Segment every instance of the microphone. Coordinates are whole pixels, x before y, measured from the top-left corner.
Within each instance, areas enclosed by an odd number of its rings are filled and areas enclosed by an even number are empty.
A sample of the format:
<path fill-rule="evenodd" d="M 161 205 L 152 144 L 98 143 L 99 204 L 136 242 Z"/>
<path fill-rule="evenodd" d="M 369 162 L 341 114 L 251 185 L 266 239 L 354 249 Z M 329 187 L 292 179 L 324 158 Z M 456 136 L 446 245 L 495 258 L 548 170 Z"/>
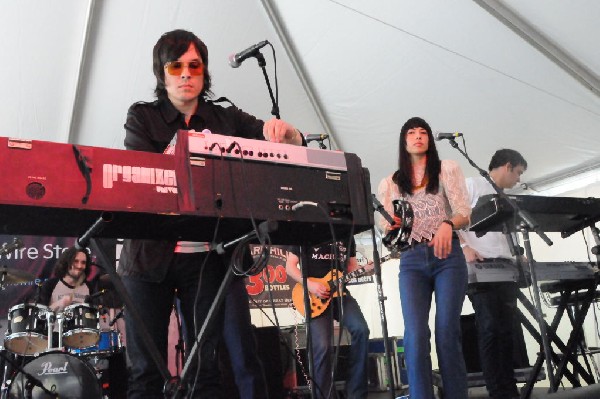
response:
<path fill-rule="evenodd" d="M 101 296 L 104 295 L 107 290 L 105 289 L 103 289 L 93 294 L 85 296 L 84 301 L 85 303 L 89 303 L 91 300 Z"/>
<path fill-rule="evenodd" d="M 125 309 L 124 307 L 120 309 L 120 310 L 115 316 L 109 323 L 109 327 L 111 327 L 116 323 L 119 318 L 123 317 L 123 314 Z"/>
<path fill-rule="evenodd" d="M 248 58 L 255 56 L 260 49 L 269 43 L 266 39 L 236 54 L 229 55 L 229 63 L 232 68 L 236 68 L 240 66 L 243 61 Z"/>
<path fill-rule="evenodd" d="M 449 139 L 452 140 L 458 137 L 464 136 L 462 135 L 464 134 L 459 132 L 447 133 L 437 132 L 435 135 L 435 140 L 438 141 L 445 139 Z"/>
<path fill-rule="evenodd" d="M 307 143 L 311 142 L 312 141 L 322 141 L 329 138 L 329 135 L 327 134 L 307 134 L 305 137 Z"/>

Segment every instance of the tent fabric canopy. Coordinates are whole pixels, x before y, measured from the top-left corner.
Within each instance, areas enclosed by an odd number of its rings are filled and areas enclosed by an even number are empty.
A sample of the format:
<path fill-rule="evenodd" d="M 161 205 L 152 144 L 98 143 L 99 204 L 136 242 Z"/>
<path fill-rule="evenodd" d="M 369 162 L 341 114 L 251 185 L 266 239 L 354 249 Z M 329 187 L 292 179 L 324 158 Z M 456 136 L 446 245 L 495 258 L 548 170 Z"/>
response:
<path fill-rule="evenodd" d="M 126 109 L 135 101 L 153 100 L 152 47 L 162 33 L 179 28 L 193 31 L 207 44 L 215 96 L 226 96 L 242 109 L 263 119 L 270 118 L 271 104 L 263 77 L 254 59 L 247 60 L 237 69 L 229 68 L 227 57 L 265 39 L 273 44 L 276 56 L 281 117 L 305 132 L 330 134 L 332 148 L 357 154 L 370 171 L 372 187 L 396 168 L 399 128 L 407 118 L 418 115 L 426 119 L 435 131 L 463 132 L 469 154 L 485 170 L 492 154 L 499 148 L 517 148 L 530 163 L 524 180 L 535 185 L 554 178 L 600 166 L 599 136 L 600 100 L 597 84 L 600 72 L 600 52 L 595 49 L 599 31 L 600 3 L 591 0 L 567 3 L 557 0 L 521 2 L 492 0 L 426 1 L 286 0 L 239 1 L 157 0 L 30 0 L 0 3 L 1 62 L 0 135 L 122 149 Z M 467 177 L 478 174 L 446 141 L 436 142 L 442 158 L 458 159 Z M 275 61 L 268 46 L 262 49 L 273 86 Z M 557 60 L 557 54 L 571 70 Z M 581 80 L 572 71 L 580 71 Z"/>

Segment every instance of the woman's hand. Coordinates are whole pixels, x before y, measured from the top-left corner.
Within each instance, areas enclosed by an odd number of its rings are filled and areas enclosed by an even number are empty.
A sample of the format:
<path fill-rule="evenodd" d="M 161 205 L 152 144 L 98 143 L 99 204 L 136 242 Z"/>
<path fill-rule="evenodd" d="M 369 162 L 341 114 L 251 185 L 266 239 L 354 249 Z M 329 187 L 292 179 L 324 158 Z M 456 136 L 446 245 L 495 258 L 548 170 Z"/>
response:
<path fill-rule="evenodd" d="M 443 222 L 439 227 L 433 238 L 431 242 L 428 243 L 428 246 L 433 246 L 434 250 L 434 256 L 440 259 L 444 259 L 448 257 L 452 249 L 452 227 L 450 224 Z"/>
<path fill-rule="evenodd" d="M 401 226 L 402 228 L 402 219 L 399 217 L 395 215 L 393 215 L 394 224 L 390 227 L 390 230 L 399 229 Z"/>

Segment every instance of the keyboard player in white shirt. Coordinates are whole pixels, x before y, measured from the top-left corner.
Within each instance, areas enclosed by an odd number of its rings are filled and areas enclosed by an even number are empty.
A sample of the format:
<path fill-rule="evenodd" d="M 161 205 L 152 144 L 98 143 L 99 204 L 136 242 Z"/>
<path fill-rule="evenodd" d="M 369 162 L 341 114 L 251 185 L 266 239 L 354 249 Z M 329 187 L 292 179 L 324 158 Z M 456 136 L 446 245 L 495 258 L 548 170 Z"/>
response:
<path fill-rule="evenodd" d="M 468 296 L 473 305 L 477 327 L 479 350 L 482 369 L 490 397 L 494 399 L 507 399 L 518 398 L 519 394 L 514 376 L 513 361 L 513 323 L 512 319 L 516 309 L 518 287 L 516 282 L 509 281 L 505 282 L 480 283 L 470 288 Z M 481 237 L 476 237 L 475 233 L 460 231 L 461 246 L 467 262 L 471 268 L 474 263 L 497 258 L 513 259 L 506 235 L 500 232 L 489 232 Z M 500 149 L 493 155 L 488 168 L 490 177 L 500 189 L 510 189 L 516 185 L 527 168 L 527 162 L 519 152 L 509 149 Z M 497 193 L 485 177 L 467 178 L 466 180 L 471 206 L 475 206 L 480 196 Z"/>

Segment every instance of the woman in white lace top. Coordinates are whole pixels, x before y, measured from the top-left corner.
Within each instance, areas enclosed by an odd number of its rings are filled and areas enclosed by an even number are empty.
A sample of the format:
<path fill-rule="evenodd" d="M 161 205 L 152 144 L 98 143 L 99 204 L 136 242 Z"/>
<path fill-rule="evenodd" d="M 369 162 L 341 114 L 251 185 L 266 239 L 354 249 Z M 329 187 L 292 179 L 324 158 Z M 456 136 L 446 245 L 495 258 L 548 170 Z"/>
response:
<path fill-rule="evenodd" d="M 381 218 L 378 223 L 384 234 L 400 226 L 400 220 L 394 213 L 392 200 L 404 200 L 410 204 L 414 213 L 413 227 L 408 240 L 408 249 L 401 253 L 399 280 L 400 294 L 404 323 L 404 342 L 411 399 L 433 399 L 433 389 L 431 371 L 429 315 L 432 297 L 435 291 L 435 332 L 436 346 L 445 399 L 467 399 L 466 369 L 462 352 L 460 325 L 460 316 L 467 285 L 467 268 L 457 235 L 454 231 L 468 225 L 471 211 L 464 176 L 458 164 L 450 160 L 440 161 L 430 127 L 426 121 L 414 116 L 404 124 L 401 130 L 399 142 L 399 168 L 395 173 L 381 181 L 378 191 L 379 197 L 387 212 L 394 217 L 396 223 L 391 225 Z"/>

